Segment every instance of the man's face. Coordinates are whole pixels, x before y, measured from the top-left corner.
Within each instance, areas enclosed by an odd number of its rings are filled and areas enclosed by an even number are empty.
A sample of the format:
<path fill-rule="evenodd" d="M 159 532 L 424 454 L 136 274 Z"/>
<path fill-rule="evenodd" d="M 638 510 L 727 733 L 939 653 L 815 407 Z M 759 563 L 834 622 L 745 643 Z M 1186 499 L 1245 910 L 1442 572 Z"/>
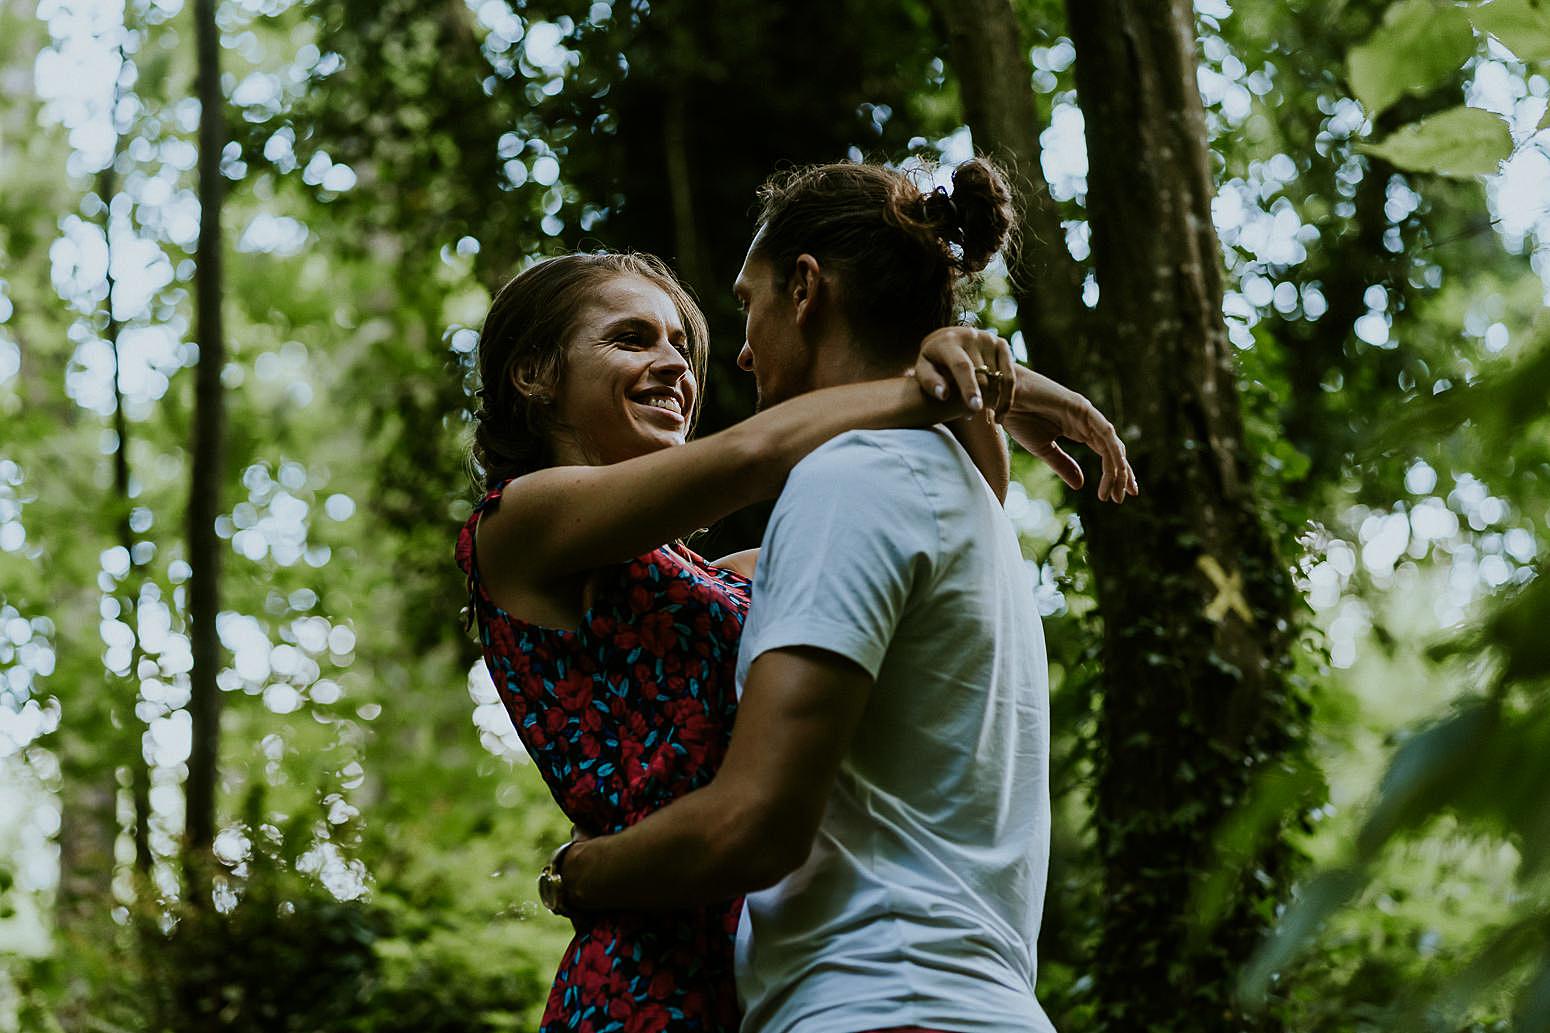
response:
<path fill-rule="evenodd" d="M 759 238 L 757 234 L 734 284 L 734 292 L 746 314 L 746 339 L 737 361 L 739 367 L 755 374 L 759 408 L 776 404 L 811 389 L 812 352 L 803 339 L 796 322 L 796 307 L 792 297 L 777 284 L 774 270 L 768 259 L 757 253 Z"/>

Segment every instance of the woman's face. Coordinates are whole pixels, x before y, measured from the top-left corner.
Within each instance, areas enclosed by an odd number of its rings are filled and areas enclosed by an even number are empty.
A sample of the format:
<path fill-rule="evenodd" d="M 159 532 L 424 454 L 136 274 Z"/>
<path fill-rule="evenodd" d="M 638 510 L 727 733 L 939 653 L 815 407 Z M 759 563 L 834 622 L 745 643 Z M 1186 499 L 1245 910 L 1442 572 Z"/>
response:
<path fill-rule="evenodd" d="M 566 370 L 557 392 L 555 457 L 562 463 L 613 463 L 685 442 L 698 391 L 689 360 L 689 341 L 678 312 L 668 295 L 646 278 L 621 273 L 601 283 L 574 322 L 567 346 Z"/>

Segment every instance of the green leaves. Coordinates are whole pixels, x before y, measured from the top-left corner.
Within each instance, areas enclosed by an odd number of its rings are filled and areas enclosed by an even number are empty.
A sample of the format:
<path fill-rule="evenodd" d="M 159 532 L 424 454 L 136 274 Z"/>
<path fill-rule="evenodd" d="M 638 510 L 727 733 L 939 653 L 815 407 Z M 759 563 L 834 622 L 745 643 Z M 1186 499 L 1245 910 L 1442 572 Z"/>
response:
<path fill-rule="evenodd" d="M 1274 934 L 1256 954 L 1242 972 L 1238 989 L 1239 996 L 1246 1004 L 1258 1005 L 1263 1003 L 1271 977 L 1302 950 L 1328 918 L 1353 898 L 1365 886 L 1369 876 L 1362 868 L 1332 868 L 1310 880 L 1284 915 Z"/>
<path fill-rule="evenodd" d="M 1347 80 L 1372 119 L 1406 94 L 1425 95 L 1454 73 L 1474 53 L 1476 45 L 1465 10 L 1438 0 L 1402 0 L 1387 9 L 1382 24 L 1361 44 L 1351 49 L 1347 59 Z"/>
<path fill-rule="evenodd" d="M 1550 3 L 1545 0 L 1493 0 L 1469 10 L 1468 17 L 1478 31 L 1494 36 L 1517 57 L 1524 62 L 1550 61 Z"/>
<path fill-rule="evenodd" d="M 1351 49 L 1347 57 L 1347 82 L 1372 119 L 1406 95 L 1423 96 L 1444 84 L 1477 50 L 1476 32 L 1492 35 L 1523 62 L 1550 61 L 1550 0 L 1497 0 L 1464 8 L 1446 0 L 1401 0 L 1387 8 L 1381 25 L 1361 44 Z"/>
<path fill-rule="evenodd" d="M 1360 145 L 1363 151 L 1383 158 L 1399 168 L 1457 178 L 1494 174 L 1514 148 L 1507 124 L 1495 114 L 1478 108 L 1458 107 L 1405 126 L 1378 143 Z"/>
<path fill-rule="evenodd" d="M 1352 91 L 1373 121 L 1405 96 L 1424 97 L 1442 90 L 1479 48 L 1476 33 L 1492 36 L 1525 62 L 1550 60 L 1550 0 L 1497 0 L 1464 8 L 1447 0 L 1401 0 L 1388 8 L 1380 26 L 1347 54 L 1346 77 Z M 1361 145 L 1361 149 L 1405 170 L 1458 178 L 1493 174 L 1514 149 L 1506 123 L 1486 111 L 1458 106 L 1399 128 L 1380 142 Z M 1550 126 L 1549 110 L 1539 128 Z"/>
<path fill-rule="evenodd" d="M 1378 801 L 1357 840 L 1357 852 L 1363 861 L 1369 860 L 1398 832 L 1416 830 L 1452 801 L 1467 766 L 1493 731 L 1496 711 L 1481 700 L 1465 706 L 1450 717 L 1407 740 L 1395 756 L 1381 784 Z"/>

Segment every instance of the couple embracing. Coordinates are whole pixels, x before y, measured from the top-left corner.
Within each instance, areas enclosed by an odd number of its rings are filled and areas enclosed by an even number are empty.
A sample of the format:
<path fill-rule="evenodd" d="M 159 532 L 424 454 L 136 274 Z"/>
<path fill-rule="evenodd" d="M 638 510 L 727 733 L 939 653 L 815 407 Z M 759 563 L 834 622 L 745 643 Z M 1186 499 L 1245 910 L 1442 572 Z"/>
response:
<path fill-rule="evenodd" d="M 691 441 L 708 348 L 705 317 L 662 262 L 636 254 L 572 254 L 534 264 L 497 293 L 478 344 L 483 399 L 474 444 L 486 489 L 456 548 L 487 663 L 503 702 L 553 796 L 578 830 L 540 876 L 542 900 L 576 924 L 545 1011 L 542 1033 L 681 1033 L 1049 1030 L 1033 988 L 1049 846 L 1047 667 L 1032 585 L 1002 502 L 1009 476 L 1002 426 L 1076 488 L 1083 475 L 1055 439 L 1081 441 L 1104 459 L 1099 496 L 1115 503 L 1138 489 L 1113 427 L 1081 396 L 1015 364 L 1004 340 L 954 324 L 970 280 L 1003 245 L 1014 221 L 1009 185 L 992 163 L 976 158 L 957 168 L 951 190 L 922 191 L 902 172 L 866 163 L 793 169 L 765 183 L 752 246 L 733 287 L 748 320 L 738 366 L 756 376 L 760 411 L 723 432 Z M 681 540 L 739 508 L 779 495 L 761 548 L 707 562 Z"/>

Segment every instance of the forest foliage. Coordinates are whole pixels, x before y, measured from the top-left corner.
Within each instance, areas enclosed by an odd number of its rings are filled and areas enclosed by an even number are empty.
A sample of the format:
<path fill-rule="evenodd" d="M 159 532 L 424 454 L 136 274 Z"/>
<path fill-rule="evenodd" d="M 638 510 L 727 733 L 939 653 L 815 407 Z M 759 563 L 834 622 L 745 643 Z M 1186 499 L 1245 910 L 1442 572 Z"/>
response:
<path fill-rule="evenodd" d="M 713 327 L 706 431 L 751 412 L 752 388 L 732 361 L 743 333 L 729 287 L 747 244 L 753 187 L 778 164 L 866 156 L 930 171 L 975 149 L 941 9 L 917 0 L 456 1 L 223 0 L 215 6 L 226 108 L 224 248 L 226 471 L 218 484 L 192 482 L 199 154 L 194 9 L 178 0 L 0 5 L 0 848 L 0 1030 L 498 1031 L 533 1028 L 569 927 L 536 906 L 531 876 L 566 831 L 457 619 L 464 600 L 451 544 L 477 493 L 467 465 L 474 341 L 492 291 L 528 261 L 574 247 L 632 247 L 668 255 L 700 296 Z M 1307 720 L 1303 744 L 1257 774 L 1247 803 L 1213 826 L 1190 900 L 1171 902 L 1201 934 L 1258 879 L 1265 941 L 1221 984 L 1180 993 L 1235 1008 L 1234 1029 L 1550 1031 L 1550 589 L 1542 575 L 1550 530 L 1550 5 L 1543 0 L 1196 0 L 1192 21 L 1224 287 L 1221 303 L 1260 518 L 1296 591 L 1282 659 Z M 1051 654 L 1056 834 L 1038 992 L 1059 1029 L 1119 1029 L 1125 988 L 1094 985 L 1100 932 L 1128 903 L 1105 898 L 1095 824 L 1105 618 L 1077 500 L 1022 455 L 1007 508 L 1035 576 Z M 1083 101 L 1067 8 L 1053 0 L 1015 0 L 1044 183 L 1085 306 L 1098 304 Z M 219 499 L 221 745 L 209 900 L 186 894 L 184 802 L 193 738 L 186 512 L 199 491 Z M 1039 333 L 1006 264 L 994 265 L 972 318 L 1005 332 L 1032 365 L 1082 367 Z M 1204 785 L 1139 821 L 1191 822 L 1214 785 Z M 757 540 L 757 511 L 710 532 L 727 549 Z M 1267 837 L 1286 847 L 1287 873 L 1255 870 Z M 1186 729 L 1156 728 L 1164 752 Z M 1105 383 L 1073 383 L 1107 405 Z"/>

